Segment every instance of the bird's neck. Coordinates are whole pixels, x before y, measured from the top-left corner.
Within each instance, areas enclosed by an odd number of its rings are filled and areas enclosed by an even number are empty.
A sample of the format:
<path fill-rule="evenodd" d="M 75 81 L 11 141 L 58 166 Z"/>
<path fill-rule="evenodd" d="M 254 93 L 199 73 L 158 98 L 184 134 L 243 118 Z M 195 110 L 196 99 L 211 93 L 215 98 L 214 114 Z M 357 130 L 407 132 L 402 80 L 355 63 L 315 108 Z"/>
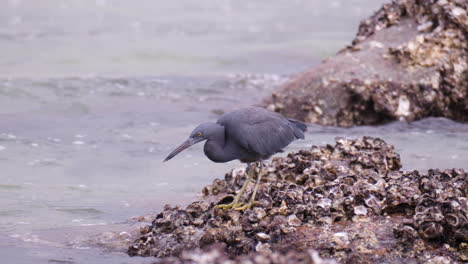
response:
<path fill-rule="evenodd" d="M 226 146 L 225 141 L 225 131 L 224 126 L 219 125 L 214 129 L 216 129 L 215 133 L 211 133 L 213 134 L 207 140 L 204 146 L 204 152 L 207 157 L 214 162 L 225 162 L 233 160 L 233 159 L 229 153 L 225 151 Z"/>

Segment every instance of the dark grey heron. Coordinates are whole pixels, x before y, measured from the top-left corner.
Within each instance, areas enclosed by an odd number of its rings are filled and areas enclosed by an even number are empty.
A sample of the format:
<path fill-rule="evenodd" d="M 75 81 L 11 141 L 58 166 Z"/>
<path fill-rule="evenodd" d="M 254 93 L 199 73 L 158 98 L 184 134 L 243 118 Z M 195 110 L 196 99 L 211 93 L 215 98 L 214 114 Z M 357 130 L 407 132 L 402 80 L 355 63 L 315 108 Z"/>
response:
<path fill-rule="evenodd" d="M 246 169 L 247 179 L 235 197 L 232 203 L 224 205 L 219 205 L 216 207 L 226 209 L 233 208 L 237 210 L 243 210 L 251 208 L 255 201 L 255 196 L 263 173 L 259 173 L 254 189 L 249 202 L 245 204 L 239 202 L 240 198 L 253 177 L 252 173 L 253 169 L 251 165 L 255 162 L 259 162 L 262 167 L 262 161 L 267 159 L 274 154 L 279 152 L 293 141 L 297 139 L 304 139 L 304 133 L 308 127 L 300 121 L 286 118 L 280 114 L 257 107 L 248 107 L 224 114 L 218 119 L 216 123 L 205 123 L 201 124 L 194 129 L 188 139 L 167 156 L 163 161 L 167 161 L 189 147 L 199 142 L 206 140 L 204 147 L 204 152 L 207 157 L 214 162 L 228 162 L 236 159 L 248 164 Z"/>

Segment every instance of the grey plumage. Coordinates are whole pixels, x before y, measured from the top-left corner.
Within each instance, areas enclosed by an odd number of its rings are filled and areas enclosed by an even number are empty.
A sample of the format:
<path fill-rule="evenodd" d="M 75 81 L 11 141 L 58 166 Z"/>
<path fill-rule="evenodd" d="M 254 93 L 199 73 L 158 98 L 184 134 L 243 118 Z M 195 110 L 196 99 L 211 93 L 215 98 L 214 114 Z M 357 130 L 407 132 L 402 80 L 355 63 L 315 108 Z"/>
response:
<path fill-rule="evenodd" d="M 231 148 L 241 148 L 239 155 L 240 161 L 255 161 L 268 158 L 272 155 L 279 152 L 293 141 L 300 138 L 304 138 L 303 130 L 294 123 L 277 113 L 269 111 L 262 108 L 250 107 L 228 113 L 220 117 L 217 123 L 224 126 L 226 138 L 227 146 Z M 234 146 L 229 145 L 231 141 Z"/>
<path fill-rule="evenodd" d="M 280 114 L 256 107 L 248 107 L 224 114 L 220 117 L 216 123 L 204 123 L 195 128 L 188 139 L 180 146 L 173 151 L 165 160 L 166 161 L 170 159 L 185 149 L 203 140 L 207 140 L 204 147 L 204 154 L 211 160 L 215 162 L 226 162 L 237 159 L 248 163 L 267 159 L 272 155 L 279 152 L 293 141 L 297 139 L 303 139 L 307 126 L 303 123 L 299 121 L 286 118 Z"/>
<path fill-rule="evenodd" d="M 279 152 L 293 141 L 297 139 L 303 139 L 307 126 L 303 123 L 299 121 L 286 118 L 278 113 L 272 112 L 262 108 L 250 107 L 241 109 L 222 115 L 216 123 L 205 123 L 201 124 L 194 129 L 188 139 L 167 156 L 164 161 L 167 161 L 185 149 L 199 142 L 206 140 L 204 147 L 204 153 L 211 160 L 215 162 L 227 162 L 236 159 L 248 163 L 246 173 L 247 177 L 242 187 L 235 196 L 230 204 L 218 204 L 215 208 L 226 209 L 245 210 L 251 208 L 255 203 L 255 198 L 263 173 L 258 174 L 254 188 L 252 192 L 251 197 L 247 203 L 241 203 L 239 202 L 250 181 L 253 179 L 251 163 L 258 162 L 262 168 L 261 161 L 268 158 L 272 155 Z"/>

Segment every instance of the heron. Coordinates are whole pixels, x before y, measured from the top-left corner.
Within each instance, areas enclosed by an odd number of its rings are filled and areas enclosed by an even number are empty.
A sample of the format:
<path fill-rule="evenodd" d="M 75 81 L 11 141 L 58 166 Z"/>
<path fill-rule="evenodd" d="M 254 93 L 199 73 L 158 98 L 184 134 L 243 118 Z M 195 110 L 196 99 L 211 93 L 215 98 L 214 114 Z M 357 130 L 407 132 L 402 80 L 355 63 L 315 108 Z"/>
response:
<path fill-rule="evenodd" d="M 297 139 L 304 139 L 304 132 L 308 129 L 305 123 L 296 120 L 287 118 L 280 114 L 258 107 L 246 107 L 221 115 L 216 123 L 212 122 L 203 123 L 197 126 L 186 140 L 169 154 L 164 160 L 165 162 L 171 159 L 182 151 L 199 142 L 206 141 L 204 145 L 204 153 L 211 161 L 219 163 L 229 162 L 236 159 L 248 165 L 245 171 L 247 178 L 241 188 L 237 193 L 231 203 L 227 204 L 217 205 L 216 208 L 242 210 L 250 209 L 255 203 L 255 199 L 259 184 L 263 173 L 258 174 L 254 188 L 248 203 L 240 203 L 240 198 L 250 182 L 253 178 L 254 164 L 260 165 L 261 172 L 263 165 L 262 161 L 269 159 L 273 155 L 283 151 L 284 148 Z"/>

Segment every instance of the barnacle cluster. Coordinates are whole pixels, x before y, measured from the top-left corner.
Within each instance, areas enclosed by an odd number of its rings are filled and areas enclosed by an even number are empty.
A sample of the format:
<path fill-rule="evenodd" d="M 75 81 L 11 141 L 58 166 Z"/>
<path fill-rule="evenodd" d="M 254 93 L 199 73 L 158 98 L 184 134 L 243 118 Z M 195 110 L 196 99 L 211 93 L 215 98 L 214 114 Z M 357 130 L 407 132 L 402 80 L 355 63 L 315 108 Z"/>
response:
<path fill-rule="evenodd" d="M 412 4 L 412 0 L 401 2 L 401 12 L 417 18 L 419 34 L 412 40 L 397 47 L 393 47 L 388 50 L 390 56 L 406 67 L 410 72 L 420 67 L 435 68 L 434 76 L 428 76 L 427 80 L 421 84 L 425 93 L 431 95 L 426 102 L 433 105 L 432 108 L 436 115 L 444 115 L 450 118 L 467 121 L 466 116 L 468 109 L 466 102 L 468 94 L 468 1 L 462 0 L 439 0 L 421 1 L 417 4 Z M 455 108 L 456 110 L 443 114 L 448 108 Z M 447 100 L 433 100 L 444 96 Z M 420 102 L 416 105 L 424 106 Z"/>
<path fill-rule="evenodd" d="M 397 24 L 402 20 L 410 17 L 416 21 L 419 34 L 410 40 L 396 47 L 389 47 L 387 58 L 394 59 L 401 65 L 411 72 L 415 71 L 419 68 L 434 68 L 434 72 L 419 83 L 398 87 L 399 93 L 415 106 L 410 113 L 397 113 L 398 108 L 394 107 L 390 112 L 395 113 L 399 116 L 407 116 L 411 119 L 417 119 L 429 114 L 445 116 L 457 120 L 466 120 L 468 109 L 466 102 L 468 95 L 468 1 L 462 0 L 430 0 L 426 1 L 410 0 L 400 0 L 383 6 L 375 15 L 361 23 L 357 36 L 353 41 L 353 45 L 357 45 L 376 32 L 383 29 Z M 431 105 L 429 112 L 423 109 Z M 445 96 L 445 100 L 436 100 Z M 398 97 L 395 104 L 399 105 Z"/>
<path fill-rule="evenodd" d="M 224 264 L 245 263 L 280 264 L 286 263 L 290 264 L 337 264 L 336 260 L 321 258 L 316 250 L 301 251 L 296 251 L 292 250 L 284 253 L 276 252 L 269 254 L 252 253 L 247 255 L 242 255 L 234 257 L 230 257 L 225 251 L 222 245 L 217 244 L 204 250 L 197 249 L 183 252 L 180 257 L 172 257 L 160 259 L 155 263 L 163 264 L 168 263 L 175 264 L 186 264 L 201 263 Z"/>
<path fill-rule="evenodd" d="M 217 180 L 203 189 L 204 199 L 192 203 L 184 208 L 167 206 L 154 220 L 152 224 L 141 229 L 141 235 L 128 250 L 129 255 L 154 256 L 161 258 L 168 257 L 195 261 L 194 256 L 215 255 L 224 260 L 239 261 L 239 258 L 248 259 L 253 263 L 278 263 L 265 256 L 287 256 L 291 252 L 310 257 L 302 263 L 314 263 L 309 254 L 313 248 L 322 257 L 350 263 L 393 261 L 397 258 L 411 258 L 426 262 L 439 255 L 450 260 L 466 260 L 467 226 L 467 208 L 468 174 L 462 170 L 431 170 L 427 174 L 400 171 L 400 158 L 392 146 L 377 138 L 365 137 L 354 140 L 338 138 L 335 145 L 316 147 L 276 158 L 258 173 L 265 173 L 258 192 L 258 204 L 250 210 L 242 211 L 216 209 L 215 204 L 230 202 L 234 193 L 245 180 L 244 172 L 235 170 L 225 175 L 225 180 Z M 252 190 L 247 190 L 245 194 L 247 198 Z M 433 247 L 438 249 L 437 254 L 432 252 Z M 254 259 L 265 258 L 263 262 Z"/>
<path fill-rule="evenodd" d="M 372 16 L 361 22 L 358 32 L 352 44 L 318 66 L 292 80 L 275 92 L 265 101 L 265 105 L 270 109 L 300 120 L 327 125 L 347 126 L 367 124 L 379 124 L 394 120 L 416 120 L 429 116 L 442 116 L 461 121 L 468 121 L 468 0 L 396 0 L 384 5 Z"/>
<path fill-rule="evenodd" d="M 429 170 L 428 175 L 421 175 L 417 172 L 408 173 L 408 176 L 417 178 L 418 188 L 416 193 L 417 199 L 408 205 L 414 207 L 414 211 L 409 214 L 410 218 L 394 228 L 394 234 L 406 249 L 417 251 L 419 246 L 423 244 L 422 240 L 436 245 L 445 244 L 453 247 L 452 250 L 456 253 L 459 260 L 464 261 L 468 261 L 468 221 L 467 217 L 468 209 L 468 180 L 467 173 L 462 170 L 454 169 L 445 171 L 435 170 Z"/>

